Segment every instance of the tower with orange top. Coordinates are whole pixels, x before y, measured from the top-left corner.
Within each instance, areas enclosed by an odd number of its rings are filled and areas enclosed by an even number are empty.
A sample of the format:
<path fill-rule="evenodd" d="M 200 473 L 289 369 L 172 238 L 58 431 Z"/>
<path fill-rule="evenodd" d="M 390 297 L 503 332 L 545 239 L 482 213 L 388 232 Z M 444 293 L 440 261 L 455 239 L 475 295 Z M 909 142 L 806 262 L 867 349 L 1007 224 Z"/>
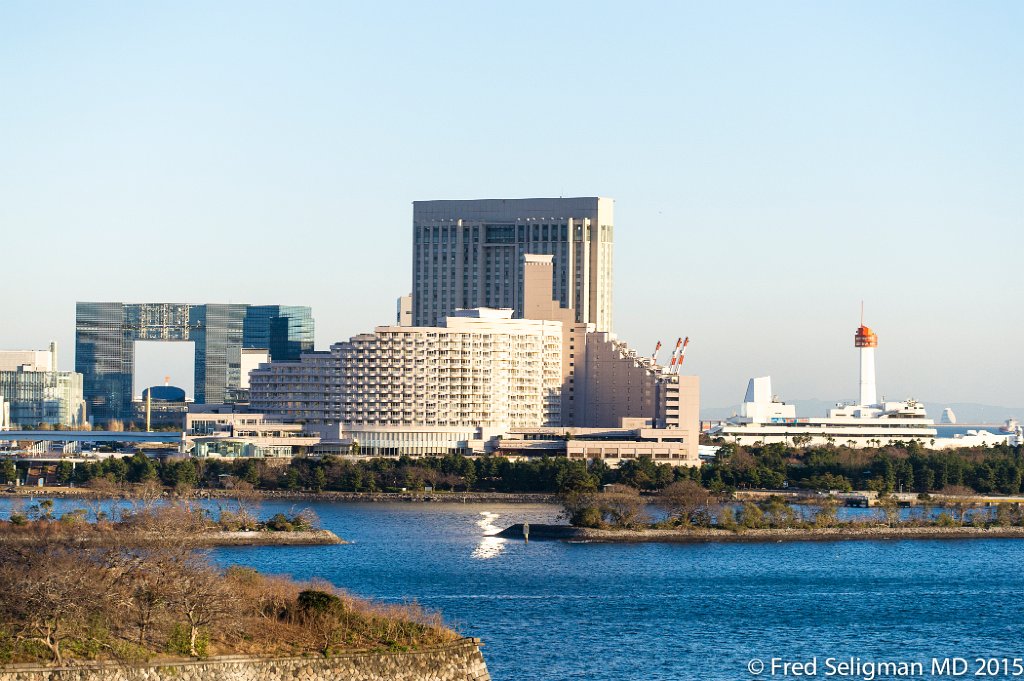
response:
<path fill-rule="evenodd" d="M 859 404 L 863 406 L 876 404 L 877 398 L 875 372 L 874 351 L 878 344 L 878 337 L 872 330 L 864 324 L 863 315 L 863 302 L 861 312 L 861 323 L 855 334 L 855 346 L 860 352 L 860 380 L 859 385 L 860 391 Z"/>

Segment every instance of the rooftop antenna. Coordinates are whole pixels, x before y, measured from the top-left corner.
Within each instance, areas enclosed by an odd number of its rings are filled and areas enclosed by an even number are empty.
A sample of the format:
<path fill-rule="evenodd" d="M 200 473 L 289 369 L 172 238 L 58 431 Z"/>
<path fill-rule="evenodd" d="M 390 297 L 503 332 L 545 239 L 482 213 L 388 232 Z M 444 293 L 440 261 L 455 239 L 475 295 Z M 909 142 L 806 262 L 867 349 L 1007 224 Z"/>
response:
<path fill-rule="evenodd" d="M 861 307 L 860 324 L 862 327 L 864 324 L 864 302 L 862 299 L 861 303 Z"/>

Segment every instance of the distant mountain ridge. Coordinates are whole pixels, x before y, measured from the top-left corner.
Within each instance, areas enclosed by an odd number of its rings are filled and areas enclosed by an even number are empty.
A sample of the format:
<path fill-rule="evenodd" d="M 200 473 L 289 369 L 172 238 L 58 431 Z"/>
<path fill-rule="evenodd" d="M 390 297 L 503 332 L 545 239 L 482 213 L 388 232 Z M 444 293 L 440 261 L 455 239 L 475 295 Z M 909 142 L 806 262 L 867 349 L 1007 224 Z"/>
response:
<path fill-rule="evenodd" d="M 987 424 L 1000 425 L 1010 417 L 1024 422 L 1024 407 L 1010 407 L 973 403 L 945 403 L 924 401 L 929 416 L 938 423 L 945 408 L 950 407 L 956 415 L 958 424 Z M 797 415 L 801 417 L 818 416 L 825 416 L 828 410 L 836 405 L 836 401 L 826 401 L 818 399 L 809 399 L 805 400 L 783 400 L 796 406 Z M 734 406 L 701 408 L 701 418 L 705 420 L 718 420 L 725 419 L 739 412 L 740 404 Z"/>

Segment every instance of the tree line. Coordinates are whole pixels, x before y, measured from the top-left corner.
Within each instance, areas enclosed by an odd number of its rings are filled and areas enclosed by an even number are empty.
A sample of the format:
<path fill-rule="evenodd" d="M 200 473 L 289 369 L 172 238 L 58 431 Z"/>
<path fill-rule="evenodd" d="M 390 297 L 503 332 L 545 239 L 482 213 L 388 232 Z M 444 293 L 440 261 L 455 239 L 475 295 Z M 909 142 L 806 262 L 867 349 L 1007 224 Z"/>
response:
<path fill-rule="evenodd" d="M 450 491 L 492 491 L 516 493 L 557 493 L 578 486 L 583 479 L 589 484 L 625 484 L 640 489 L 659 488 L 679 479 L 692 477 L 697 470 L 656 463 L 647 458 L 629 462 L 616 470 L 601 462 L 588 463 L 561 457 L 549 457 L 520 461 L 497 457 L 471 458 L 456 454 L 415 459 L 408 457 L 352 460 L 329 456 L 319 459 L 297 458 L 282 466 L 257 459 L 202 459 L 171 457 L 160 460 L 139 453 L 131 457 L 106 459 L 73 465 L 67 460 L 57 465 L 57 481 L 62 484 L 86 485 L 104 481 L 116 484 L 157 481 L 168 487 L 220 488 L 244 483 L 258 490 L 369 492 L 421 491 L 427 488 Z M 10 461 L 0 465 L 0 477 L 11 481 L 18 475 Z"/>
<path fill-rule="evenodd" d="M 642 457 L 613 468 L 601 460 L 586 462 L 557 456 L 515 461 L 493 456 L 471 458 L 456 454 L 438 457 L 350 459 L 329 456 L 319 459 L 297 458 L 282 466 L 255 459 L 198 459 L 171 457 L 159 460 L 142 455 L 81 463 L 60 462 L 57 471 L 58 483 L 83 485 L 99 479 L 121 484 L 156 480 L 167 486 L 219 488 L 240 480 L 259 490 L 366 492 L 394 492 L 404 490 L 486 491 L 555 494 L 591 486 L 622 485 L 645 491 L 656 491 L 682 480 L 694 480 L 715 493 L 746 489 L 870 490 L 874 491 L 929 493 L 960 486 L 981 494 L 1018 494 L 1024 491 L 1024 448 L 1004 446 L 950 450 L 928 450 L 913 442 L 881 448 L 855 449 L 841 446 L 797 447 L 780 444 L 743 447 L 732 444 L 722 445 L 715 460 L 698 467 L 679 467 Z M 0 480 L 12 482 L 19 474 L 10 460 L 0 464 Z"/>
<path fill-rule="evenodd" d="M 1020 494 L 1024 478 L 1024 448 L 1005 446 L 935 450 L 929 450 L 914 442 L 885 447 L 858 449 L 843 447 L 793 447 L 778 443 L 762 446 L 741 447 L 734 444 L 723 444 L 715 461 L 702 468 L 700 478 L 705 487 L 718 491 L 741 489 L 780 489 L 784 486 L 818 490 L 897 492 L 931 493 L 952 487 L 964 487 L 981 494 Z"/>

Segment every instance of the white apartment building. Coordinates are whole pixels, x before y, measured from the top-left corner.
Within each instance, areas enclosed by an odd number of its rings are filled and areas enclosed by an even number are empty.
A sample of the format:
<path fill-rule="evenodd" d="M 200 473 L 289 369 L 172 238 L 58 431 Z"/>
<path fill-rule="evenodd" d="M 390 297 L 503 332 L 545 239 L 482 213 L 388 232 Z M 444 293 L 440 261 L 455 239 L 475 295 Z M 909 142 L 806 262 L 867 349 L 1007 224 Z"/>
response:
<path fill-rule="evenodd" d="M 294 422 L 324 424 L 337 422 L 340 417 L 337 407 L 336 397 L 339 369 L 337 358 L 332 352 L 316 351 L 303 353 L 299 361 L 280 361 L 261 364 L 249 373 L 250 411 L 265 414 L 270 418 Z"/>
<path fill-rule="evenodd" d="M 386 453 L 395 449 L 430 454 L 478 449 L 493 434 L 504 433 L 511 429 L 559 425 L 561 421 L 562 353 L 562 323 L 543 320 L 512 319 L 512 309 L 486 309 L 458 310 L 438 327 L 385 326 L 331 347 L 341 364 L 338 392 L 342 437 L 358 442 L 361 454 Z"/>

